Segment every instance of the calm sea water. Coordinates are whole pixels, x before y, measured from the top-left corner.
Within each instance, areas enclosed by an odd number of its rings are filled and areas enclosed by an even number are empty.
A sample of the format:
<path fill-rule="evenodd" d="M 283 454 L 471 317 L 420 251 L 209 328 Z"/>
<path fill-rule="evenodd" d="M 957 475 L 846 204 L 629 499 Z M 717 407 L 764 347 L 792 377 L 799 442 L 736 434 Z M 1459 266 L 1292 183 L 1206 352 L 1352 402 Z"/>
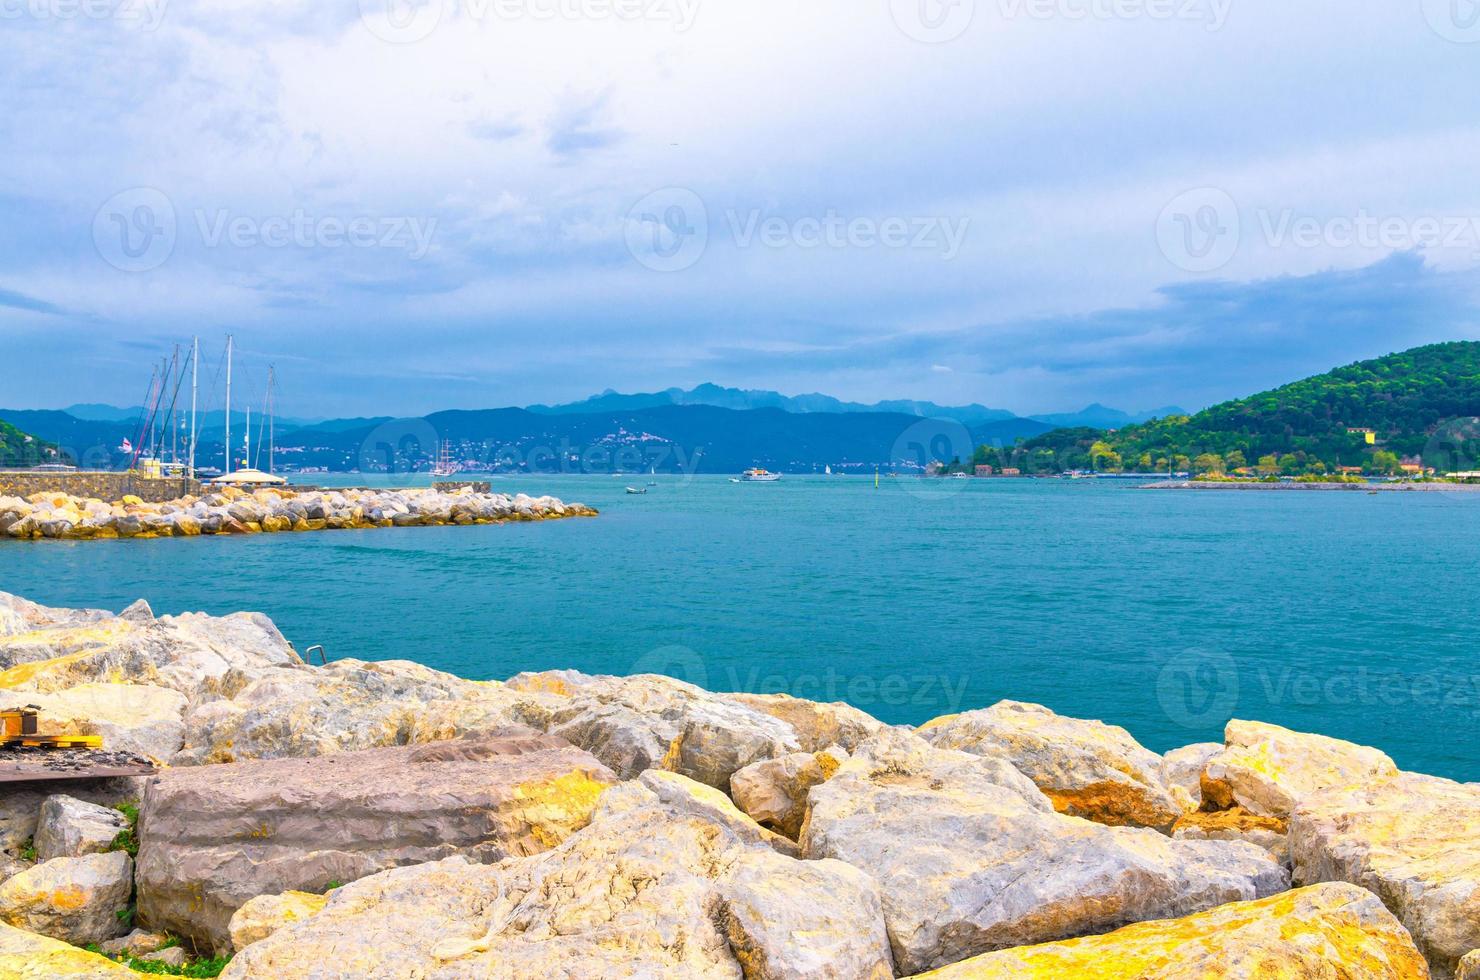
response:
<path fill-rule="evenodd" d="M 892 723 L 911 723 L 1009 698 L 1043 703 L 1062 713 L 1121 724 L 1155 751 L 1219 737 L 1228 717 L 1259 719 L 1379 746 L 1406 768 L 1480 781 L 1480 664 L 1475 656 L 1480 595 L 1480 500 L 1444 494 L 1151 493 L 1109 483 L 1045 481 L 943 481 L 794 478 L 769 486 L 659 475 L 647 496 L 626 496 L 624 478 L 567 476 L 496 481 L 500 489 L 552 494 L 600 507 L 601 518 L 543 524 L 122 542 L 0 542 L 0 588 L 52 605 L 120 607 L 142 595 L 160 612 L 260 610 L 271 616 L 300 650 L 323 643 L 333 658 L 409 659 L 480 680 L 563 666 L 595 673 L 665 672 L 719 690 L 782 691 L 813 699 L 848 701 Z"/>

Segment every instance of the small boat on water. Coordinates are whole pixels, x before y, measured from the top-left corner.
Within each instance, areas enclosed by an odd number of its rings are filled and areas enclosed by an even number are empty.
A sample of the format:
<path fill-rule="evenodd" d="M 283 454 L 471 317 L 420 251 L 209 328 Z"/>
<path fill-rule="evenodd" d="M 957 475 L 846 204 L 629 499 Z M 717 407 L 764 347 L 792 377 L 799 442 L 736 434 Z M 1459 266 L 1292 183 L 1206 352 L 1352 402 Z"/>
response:
<path fill-rule="evenodd" d="M 648 492 L 646 488 L 639 488 L 628 486 L 625 489 L 627 494 L 638 495 L 642 495 Z"/>
<path fill-rule="evenodd" d="M 762 468 L 753 468 L 743 472 L 740 478 L 740 482 L 778 482 L 781 478 L 781 474 L 771 472 Z"/>
<path fill-rule="evenodd" d="M 739 478 L 730 478 L 729 481 L 732 484 L 738 484 L 742 482 Z"/>

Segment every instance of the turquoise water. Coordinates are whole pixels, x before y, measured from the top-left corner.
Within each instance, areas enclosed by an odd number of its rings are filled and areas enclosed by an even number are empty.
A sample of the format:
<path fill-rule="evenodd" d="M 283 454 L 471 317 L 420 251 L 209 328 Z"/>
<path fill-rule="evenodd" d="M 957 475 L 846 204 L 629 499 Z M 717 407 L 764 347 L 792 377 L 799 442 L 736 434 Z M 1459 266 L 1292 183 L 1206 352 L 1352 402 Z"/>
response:
<path fill-rule="evenodd" d="M 160 612 L 260 610 L 273 617 L 300 650 L 321 642 L 332 656 L 413 660 L 480 680 L 563 666 L 607 674 L 659 670 L 721 690 L 784 691 L 813 699 L 849 701 L 890 722 L 911 723 L 1009 698 L 1044 703 L 1062 713 L 1120 723 L 1155 751 L 1218 737 L 1229 716 L 1264 720 L 1379 746 L 1405 767 L 1466 780 L 1480 780 L 1480 667 L 1474 655 L 1480 583 L 1480 501 L 1444 494 L 1146 492 L 1111 483 L 1044 481 L 943 481 L 792 478 L 775 485 L 735 485 L 722 478 L 661 476 L 646 497 L 624 494 L 625 478 L 564 476 L 498 481 L 498 489 L 551 494 L 601 507 L 601 518 L 523 525 L 116 542 L 0 542 L 0 588 L 53 605 L 120 607 L 142 595 Z"/>

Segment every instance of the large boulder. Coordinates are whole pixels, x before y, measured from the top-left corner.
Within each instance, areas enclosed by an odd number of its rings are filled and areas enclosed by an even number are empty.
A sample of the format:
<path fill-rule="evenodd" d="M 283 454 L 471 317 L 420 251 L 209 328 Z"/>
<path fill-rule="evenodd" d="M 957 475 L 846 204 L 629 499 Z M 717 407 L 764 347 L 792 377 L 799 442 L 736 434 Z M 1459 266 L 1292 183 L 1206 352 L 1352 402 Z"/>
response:
<path fill-rule="evenodd" d="M 1206 760 L 1202 782 L 1203 808 L 1225 809 L 1238 805 L 1255 814 L 1287 818 L 1301 798 L 1324 789 L 1364 785 L 1394 776 L 1399 772 L 1393 760 L 1378 750 L 1319 735 L 1300 733 L 1266 723 L 1232 720 L 1225 728 L 1225 750 Z"/>
<path fill-rule="evenodd" d="M 1393 779 L 1313 794 L 1300 801 L 1290 822 L 1290 845 L 1296 882 L 1345 881 L 1365 887 L 1380 897 L 1405 925 L 1438 974 L 1452 973 L 1461 957 L 1480 946 L 1480 786 L 1407 773 Z"/>
<path fill-rule="evenodd" d="M 9 879 L 0 886 L 0 922 L 22 929 L 78 945 L 101 942 L 126 933 L 128 928 L 118 914 L 128 907 L 132 889 L 133 864 L 128 854 L 122 851 L 56 859 L 42 863 Z"/>
<path fill-rule="evenodd" d="M 1460 961 L 1455 972 L 1455 980 L 1480 980 L 1480 948 L 1465 955 Z"/>
<path fill-rule="evenodd" d="M 0 794 L 0 849 L 15 854 L 38 834 L 42 804 L 58 792 L 59 784 L 53 781 L 6 783 Z M 68 780 L 65 784 L 67 796 L 108 807 L 140 799 L 146 779 L 131 778 Z"/>
<path fill-rule="evenodd" d="M 296 891 L 289 891 L 281 894 L 259 896 L 250 900 L 234 913 L 229 924 L 229 932 L 233 948 L 238 952 L 250 945 L 265 938 L 282 927 L 304 920 L 322 910 L 328 900 L 327 895 Z"/>
<path fill-rule="evenodd" d="M 849 756 L 841 748 L 836 747 L 817 753 L 795 753 L 755 763 L 736 772 L 731 778 L 731 796 L 739 808 L 762 825 L 793 839 L 798 837 L 806 812 L 809 792 L 812 787 L 826 781 Z"/>
<path fill-rule="evenodd" d="M 876 884 L 856 870 L 833 861 L 799 862 L 735 832 L 731 821 L 716 822 L 703 804 L 712 790 L 673 774 L 657 774 L 670 803 L 644 780 L 626 783 L 605 793 L 591 826 L 548 853 L 478 867 L 458 858 L 385 872 L 335 890 L 323 910 L 246 947 L 223 972 L 223 978 L 270 976 L 283 980 L 405 976 L 450 980 L 473 976 L 506 980 L 533 977 L 653 977 L 862 980 L 892 976 Z"/>
<path fill-rule="evenodd" d="M 35 934 L 0 923 L 0 976 L 14 980 L 137 980 L 139 974 L 105 957 L 65 942 Z"/>
<path fill-rule="evenodd" d="M 1091 977 L 1101 980 L 1258 980 L 1278 978 L 1330 978 L 1334 980 L 1419 980 L 1429 973 L 1406 931 L 1373 895 L 1351 885 L 1327 884 L 1250 902 L 1233 903 L 1182 919 L 1135 924 L 1107 934 L 989 953 L 927 974 L 930 980 L 1007 980 Z"/>
<path fill-rule="evenodd" d="M 1179 840 L 1210 840 L 1245 841 L 1263 848 L 1278 862 L 1288 866 L 1290 862 L 1287 833 L 1289 823 L 1284 819 L 1253 814 L 1236 807 L 1228 810 L 1214 811 L 1191 811 L 1183 815 L 1174 826 L 1172 837 Z"/>
<path fill-rule="evenodd" d="M 52 610 L 9 597 L 7 604 L 10 630 L 0 635 L 0 689 L 47 693 L 94 683 L 128 683 L 170 688 L 191 698 L 219 683 L 230 672 L 253 677 L 269 667 L 297 665 L 303 662 L 267 617 L 257 613 L 239 613 L 219 618 L 197 613 L 155 618 L 138 604 L 118 616 L 87 610 Z"/>
<path fill-rule="evenodd" d="M 101 735 L 106 750 L 142 755 L 161 763 L 167 762 L 182 746 L 187 698 L 177 690 L 150 685 L 90 683 L 51 693 L 27 693 L 23 700 L 40 708 L 39 733 L 60 735 L 89 734 Z"/>
<path fill-rule="evenodd" d="M 1137 921 L 1189 915 L 1224 903 L 1259 898 L 1288 888 L 1288 874 L 1261 849 L 1245 843 L 1175 841 L 1154 830 L 1106 826 L 1054 812 L 1039 794 L 1040 806 L 1008 777 L 987 767 L 988 759 L 939 748 L 904 756 L 868 742 L 830 780 L 810 790 L 811 808 L 801 839 L 804 857 L 840 859 L 874 876 L 882 885 L 885 917 L 897 967 L 907 973 L 939 967 L 982 952 L 1108 930 Z"/>
<path fill-rule="evenodd" d="M 287 759 L 170 770 L 153 780 L 144 798 L 139 825 L 138 905 L 141 921 L 150 928 L 170 931 L 223 954 L 231 950 L 229 924 L 233 913 L 253 897 L 292 890 L 321 891 L 333 882 L 350 882 L 390 867 L 431 862 L 459 853 L 483 862 L 544 851 L 586 825 L 602 792 L 615 781 L 613 774 L 588 754 L 552 737 L 533 736 L 443 743 L 296 759 Z"/>
<path fill-rule="evenodd" d="M 490 733 L 515 726 L 513 703 L 520 698 L 498 686 L 469 681 L 410 662 L 394 661 L 371 663 L 346 659 L 321 667 L 281 667 L 264 671 L 237 687 L 226 685 L 222 697 L 197 703 L 186 716 L 184 747 L 171 761 L 178 766 L 257 759 L 300 758 L 465 735 L 475 731 Z M 454 704 L 460 723 L 446 723 Z M 429 712 L 440 720 L 428 721 Z"/>
<path fill-rule="evenodd" d="M 781 720 L 791 727 L 803 752 L 818 753 L 832 746 L 839 746 L 848 751 L 887 726 L 861 710 L 843 702 L 824 703 L 811 701 L 783 694 L 758 694 L 738 693 L 723 696 L 730 700 Z"/>
<path fill-rule="evenodd" d="M 570 670 L 540 674 L 522 674 L 507 682 L 510 690 L 546 695 L 545 699 L 520 704 L 521 720 L 538 729 L 562 736 L 594 754 L 623 778 L 631 778 L 647 769 L 658 768 L 676 772 L 725 791 L 734 772 L 755 762 L 800 750 L 793 726 L 773 716 L 681 681 L 655 674 L 624 678 L 587 676 Z"/>
<path fill-rule="evenodd" d="M 1161 777 L 1161 758 L 1143 747 L 1123 728 L 1061 716 L 1040 705 L 1003 701 L 990 708 L 941 718 L 922 726 L 920 734 L 939 747 L 1006 759 L 1038 785 L 1059 811 L 1113 826 L 1150 827 L 1168 832 L 1183 809 L 1175 802 Z"/>
<path fill-rule="evenodd" d="M 44 862 L 60 857 L 79 857 L 85 854 L 107 852 L 120 833 L 128 828 L 128 820 L 120 811 L 64 795 L 56 795 L 47 798 L 42 804 L 34 844 L 38 860 Z"/>

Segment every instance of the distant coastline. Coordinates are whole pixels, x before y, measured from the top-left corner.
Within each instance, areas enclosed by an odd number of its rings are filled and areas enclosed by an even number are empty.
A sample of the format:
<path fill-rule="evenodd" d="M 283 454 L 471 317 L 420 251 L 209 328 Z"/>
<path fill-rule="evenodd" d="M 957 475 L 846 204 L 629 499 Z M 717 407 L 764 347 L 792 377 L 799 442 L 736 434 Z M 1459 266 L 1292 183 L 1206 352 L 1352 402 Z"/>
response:
<path fill-rule="evenodd" d="M 1480 484 L 1447 483 L 1441 482 L 1407 483 L 1360 483 L 1286 482 L 1174 480 L 1145 484 L 1137 488 L 1145 490 L 1227 490 L 1250 491 L 1334 491 L 1357 492 L 1452 492 L 1469 493 L 1480 492 Z"/>

